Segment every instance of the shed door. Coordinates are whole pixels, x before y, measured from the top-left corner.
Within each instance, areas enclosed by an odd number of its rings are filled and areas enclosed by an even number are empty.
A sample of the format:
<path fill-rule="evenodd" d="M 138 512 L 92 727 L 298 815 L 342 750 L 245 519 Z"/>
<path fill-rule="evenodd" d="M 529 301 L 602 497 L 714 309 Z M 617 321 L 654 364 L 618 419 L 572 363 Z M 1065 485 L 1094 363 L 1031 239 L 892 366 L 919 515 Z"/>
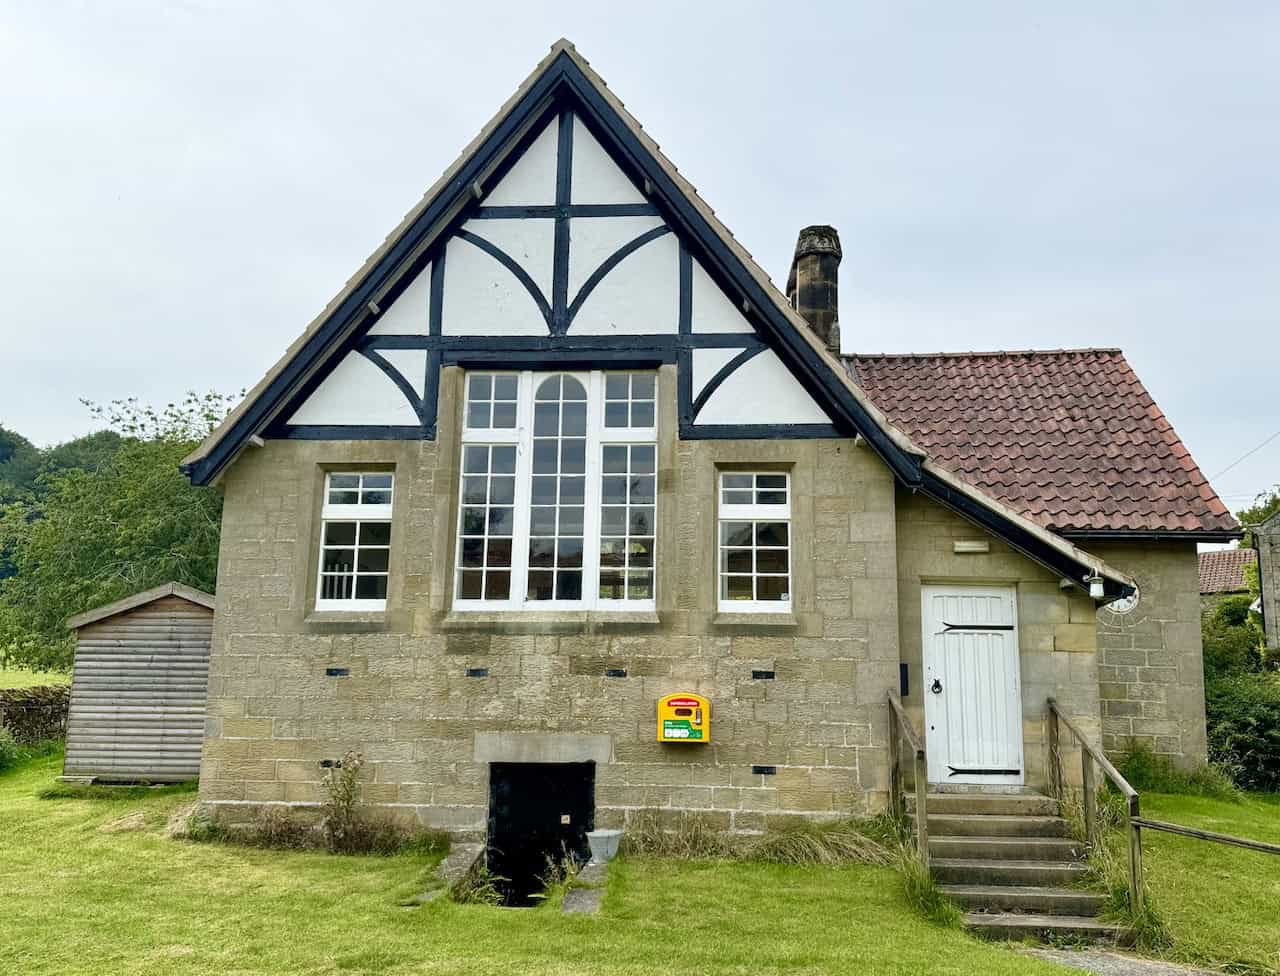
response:
<path fill-rule="evenodd" d="M 1020 681 L 1015 592 L 1012 587 L 961 586 L 925 586 L 922 595 L 924 670 L 923 692 L 930 782 L 936 783 L 1021 785 L 1024 781 Z"/>

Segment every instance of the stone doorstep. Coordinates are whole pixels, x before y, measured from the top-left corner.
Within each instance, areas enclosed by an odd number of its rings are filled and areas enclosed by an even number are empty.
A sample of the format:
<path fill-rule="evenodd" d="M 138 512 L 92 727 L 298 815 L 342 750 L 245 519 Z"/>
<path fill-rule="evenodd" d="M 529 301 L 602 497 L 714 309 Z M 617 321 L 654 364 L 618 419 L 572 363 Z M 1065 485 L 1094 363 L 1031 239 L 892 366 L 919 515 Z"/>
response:
<path fill-rule="evenodd" d="M 436 869 L 435 877 L 440 883 L 412 899 L 409 906 L 424 904 L 446 895 L 454 883 L 463 877 L 484 851 L 484 845 L 477 843 L 451 843 L 449 852 Z"/>
<path fill-rule="evenodd" d="M 609 862 L 603 863 L 590 862 L 580 870 L 575 880 L 575 884 L 566 891 L 562 904 L 562 912 L 566 914 L 598 914 L 605 893 Z"/>

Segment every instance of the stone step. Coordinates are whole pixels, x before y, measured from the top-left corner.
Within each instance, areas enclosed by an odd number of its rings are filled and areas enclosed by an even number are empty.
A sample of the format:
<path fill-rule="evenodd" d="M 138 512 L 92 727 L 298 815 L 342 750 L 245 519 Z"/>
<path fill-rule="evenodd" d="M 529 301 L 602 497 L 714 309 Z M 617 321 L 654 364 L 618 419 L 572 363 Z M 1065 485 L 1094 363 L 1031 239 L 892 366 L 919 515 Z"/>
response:
<path fill-rule="evenodd" d="M 1086 877 L 1087 869 L 1084 864 L 1076 861 L 1011 860 L 994 860 L 983 858 L 947 858 L 930 856 L 930 865 L 933 876 L 941 884 L 1037 886 L 1067 887 L 1077 884 Z"/>
<path fill-rule="evenodd" d="M 1106 901 L 1105 896 L 1088 890 L 1058 887 L 950 884 L 938 886 L 942 892 L 966 908 L 975 911 L 999 913 L 1004 912 L 1017 912 L 1052 915 L 1094 916 L 1099 912 Z"/>
<path fill-rule="evenodd" d="M 1035 939 L 1046 941 L 1057 939 L 1074 939 L 1122 944 L 1132 944 L 1133 933 L 1123 926 L 1085 916 L 996 913 L 992 914 L 976 912 L 965 914 L 965 926 L 989 938 L 1011 940 Z"/>
<path fill-rule="evenodd" d="M 1050 797 L 1038 794 L 951 793 L 929 793 L 926 799 L 928 815 L 967 815 L 1033 816 L 1054 817 L 1060 814 L 1058 801 Z M 914 813 L 915 799 L 913 794 L 907 794 L 907 813 Z"/>
<path fill-rule="evenodd" d="M 1068 861 L 1079 858 L 1083 852 L 1081 843 L 1069 838 L 1055 837 L 1048 838 L 1017 836 L 937 836 L 930 833 L 929 845 L 931 855 L 942 858 L 1033 861 Z"/>
<path fill-rule="evenodd" d="M 981 836 L 985 837 L 1006 836 L 1035 837 L 1067 837 L 1070 833 L 1069 824 L 1062 817 L 1030 815 L 935 814 L 931 812 L 927 818 L 930 836 Z"/>

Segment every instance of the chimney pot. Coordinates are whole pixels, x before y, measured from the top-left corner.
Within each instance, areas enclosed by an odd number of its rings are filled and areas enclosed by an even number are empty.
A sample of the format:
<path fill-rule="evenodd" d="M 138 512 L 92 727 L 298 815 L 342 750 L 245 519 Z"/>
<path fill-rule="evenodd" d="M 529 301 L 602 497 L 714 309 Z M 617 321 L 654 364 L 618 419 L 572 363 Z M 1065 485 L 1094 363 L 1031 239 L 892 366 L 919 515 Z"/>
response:
<path fill-rule="evenodd" d="M 840 335 L 838 321 L 838 269 L 842 255 L 838 232 L 830 225 L 812 225 L 800 230 L 787 283 L 788 299 L 826 346 L 837 356 L 840 352 Z"/>

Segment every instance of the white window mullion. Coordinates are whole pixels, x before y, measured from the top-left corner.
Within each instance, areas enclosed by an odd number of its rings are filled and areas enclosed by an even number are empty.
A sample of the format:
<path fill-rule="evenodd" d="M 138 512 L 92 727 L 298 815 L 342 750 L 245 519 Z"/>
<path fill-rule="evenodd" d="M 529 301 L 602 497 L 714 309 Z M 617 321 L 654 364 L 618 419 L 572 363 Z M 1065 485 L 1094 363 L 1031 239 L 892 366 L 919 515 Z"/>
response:
<path fill-rule="evenodd" d="M 601 457 L 604 402 L 604 373 L 594 372 L 590 375 L 587 441 L 587 458 L 584 524 L 584 604 L 593 610 L 599 601 L 601 494 Z"/>
<path fill-rule="evenodd" d="M 518 440 L 516 467 L 515 519 L 513 541 L 512 591 L 509 606 L 514 609 L 524 608 L 527 591 L 527 583 L 532 484 L 531 480 L 534 376 L 533 372 L 525 371 L 520 374 L 519 401 L 517 424 Z"/>

